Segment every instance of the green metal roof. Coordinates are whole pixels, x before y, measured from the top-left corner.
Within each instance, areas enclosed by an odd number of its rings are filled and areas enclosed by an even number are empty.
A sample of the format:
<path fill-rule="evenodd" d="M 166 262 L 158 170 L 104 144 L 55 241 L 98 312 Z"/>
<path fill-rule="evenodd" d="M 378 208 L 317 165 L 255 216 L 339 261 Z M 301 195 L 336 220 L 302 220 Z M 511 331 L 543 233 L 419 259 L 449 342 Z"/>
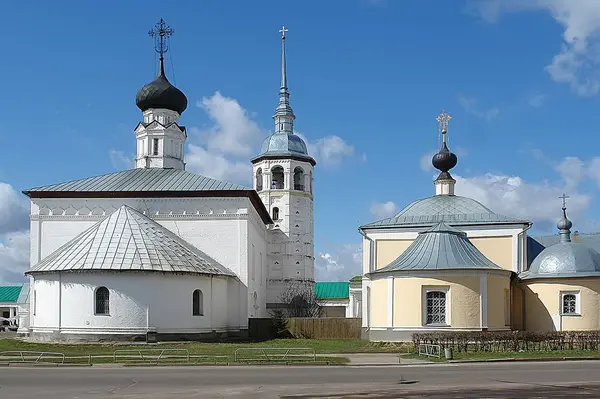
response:
<path fill-rule="evenodd" d="M 349 282 L 315 282 L 315 294 L 318 299 L 349 299 Z"/>
<path fill-rule="evenodd" d="M 437 195 L 415 201 L 410 204 L 395 216 L 374 222 L 361 226 L 362 229 L 419 226 L 432 226 L 440 222 L 444 222 L 453 225 L 494 224 L 529 224 L 529 221 L 509 217 L 497 214 L 477 201 L 467 197 L 452 195 Z"/>
<path fill-rule="evenodd" d="M 215 191 L 250 190 L 247 187 L 210 178 L 179 169 L 153 168 L 139 168 L 56 184 L 32 188 L 24 191 L 26 195 L 39 192 L 161 192 L 184 191 Z"/>
<path fill-rule="evenodd" d="M 19 296 L 21 292 L 22 286 L 0 286 L 0 303 L 4 303 L 11 302 L 16 303 Z"/>

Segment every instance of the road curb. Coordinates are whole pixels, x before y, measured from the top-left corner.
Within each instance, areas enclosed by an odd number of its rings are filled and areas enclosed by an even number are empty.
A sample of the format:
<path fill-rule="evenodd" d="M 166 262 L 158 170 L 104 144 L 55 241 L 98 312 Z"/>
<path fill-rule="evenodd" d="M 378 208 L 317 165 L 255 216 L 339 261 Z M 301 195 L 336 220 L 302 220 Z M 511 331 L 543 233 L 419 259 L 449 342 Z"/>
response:
<path fill-rule="evenodd" d="M 571 361 L 600 360 L 600 357 L 596 356 L 591 356 L 589 357 L 551 357 L 529 358 L 508 358 L 486 359 L 460 360 L 450 360 L 446 363 L 451 363 L 455 364 L 460 363 L 488 363 L 511 362 L 541 362 L 548 361 L 546 362 L 559 361 Z M 439 362 L 434 362 L 434 364 L 444 364 Z"/>

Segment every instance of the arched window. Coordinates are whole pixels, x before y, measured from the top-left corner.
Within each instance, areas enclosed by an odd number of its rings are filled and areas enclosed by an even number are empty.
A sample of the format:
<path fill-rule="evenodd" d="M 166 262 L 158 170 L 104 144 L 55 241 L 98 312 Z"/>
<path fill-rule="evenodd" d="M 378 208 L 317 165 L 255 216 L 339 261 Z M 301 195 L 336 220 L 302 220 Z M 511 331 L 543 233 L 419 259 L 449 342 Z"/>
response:
<path fill-rule="evenodd" d="M 437 290 L 431 290 L 426 293 L 425 307 L 426 315 L 426 324 L 440 324 L 444 325 L 447 324 L 447 302 L 446 297 L 447 295 L 445 291 Z"/>
<path fill-rule="evenodd" d="M 197 289 L 193 291 L 192 306 L 192 312 L 193 316 L 203 316 L 203 294 L 201 290 Z"/>
<path fill-rule="evenodd" d="M 310 171 L 309 174 L 309 191 L 311 195 L 313 191 L 313 182 L 312 171 Z"/>
<path fill-rule="evenodd" d="M 110 297 L 109 290 L 105 287 L 97 287 L 95 294 L 95 315 L 109 315 L 110 305 L 109 307 Z"/>
<path fill-rule="evenodd" d="M 271 171 L 272 177 L 272 182 L 271 189 L 284 189 L 284 172 L 283 167 L 279 166 L 274 166 Z"/>
<path fill-rule="evenodd" d="M 294 190 L 303 191 L 304 191 L 304 172 L 302 168 L 298 166 L 294 170 Z"/>
<path fill-rule="evenodd" d="M 272 216 L 273 220 L 279 220 L 279 209 L 278 207 L 274 207 L 272 211 Z"/>
<path fill-rule="evenodd" d="M 261 191 L 263 188 L 263 178 L 262 169 L 260 168 L 259 167 L 256 173 L 256 189 L 257 191 Z"/>

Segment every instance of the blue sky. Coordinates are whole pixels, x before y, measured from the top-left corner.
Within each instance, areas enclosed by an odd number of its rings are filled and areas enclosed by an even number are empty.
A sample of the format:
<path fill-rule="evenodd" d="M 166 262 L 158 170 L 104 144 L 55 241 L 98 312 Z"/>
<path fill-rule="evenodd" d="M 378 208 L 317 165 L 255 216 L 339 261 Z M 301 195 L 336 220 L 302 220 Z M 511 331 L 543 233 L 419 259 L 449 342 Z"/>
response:
<path fill-rule="evenodd" d="M 26 234 L 22 189 L 126 169 L 135 147 L 133 130 L 141 115 L 134 102 L 136 91 L 156 75 L 156 56 L 148 31 L 161 16 L 176 30 L 167 59 L 167 75 L 188 97 L 189 105 L 180 122 L 188 127 L 188 170 L 250 185 L 249 161 L 272 126 L 271 117 L 278 99 L 281 24 L 288 28 L 288 79 L 298 132 L 305 136 L 318 163 L 315 175 L 315 237 L 318 275 L 324 279 L 346 278 L 358 270 L 359 225 L 396 213 L 413 200 L 433 194 L 433 174 L 427 159 L 439 144 L 435 117 L 443 108 L 453 116 L 449 129 L 450 147 L 460 156 L 454 172 L 458 193 L 476 198 L 499 213 L 527 217 L 535 222 L 533 233 L 552 233 L 561 207 L 557 195 L 567 190 L 574 227 L 582 231 L 599 231 L 597 197 L 600 180 L 600 159 L 597 128 L 600 53 L 598 39 L 600 2 L 555 0 L 454 1 L 342 0 L 289 2 L 273 1 L 178 1 L 175 8 L 155 0 L 87 2 L 67 0 L 59 2 L 3 2 L 0 7 L 4 20 L 0 138 L 5 150 L 0 162 L 0 236 L 0 272 L 24 261 Z"/>

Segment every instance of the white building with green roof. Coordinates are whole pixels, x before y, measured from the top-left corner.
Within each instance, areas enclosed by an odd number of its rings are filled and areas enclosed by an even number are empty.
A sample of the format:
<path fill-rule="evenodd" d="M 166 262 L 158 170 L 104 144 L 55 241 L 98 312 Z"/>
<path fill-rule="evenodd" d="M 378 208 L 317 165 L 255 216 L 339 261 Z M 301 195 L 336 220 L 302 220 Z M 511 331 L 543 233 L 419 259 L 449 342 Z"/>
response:
<path fill-rule="evenodd" d="M 31 202 L 30 229 L 30 268 L 26 273 L 30 280 L 29 310 L 23 312 L 20 332 L 39 340 L 138 340 L 155 334 L 159 339 L 196 339 L 245 335 L 251 319 L 269 317 L 269 308 L 279 306 L 278 299 L 286 281 L 295 280 L 314 282 L 312 187 L 314 160 L 307 152 L 305 143 L 292 130 L 293 113 L 290 106 L 285 69 L 285 47 L 282 48 L 282 82 L 279 105 L 274 116 L 276 132 L 268 138 L 262 152 L 253 159 L 255 187 L 251 188 L 198 175 L 185 170 L 185 143 L 188 133 L 179 121 L 188 104 L 185 95 L 168 81 L 164 69 L 164 35 L 159 35 L 160 70 L 155 80 L 140 89 L 135 102 L 142 113 L 142 119 L 134 129 L 136 156 L 133 169 L 24 190 Z M 155 28 L 157 34 L 169 31 L 162 18 Z M 286 29 L 282 29 L 284 46 Z"/>

